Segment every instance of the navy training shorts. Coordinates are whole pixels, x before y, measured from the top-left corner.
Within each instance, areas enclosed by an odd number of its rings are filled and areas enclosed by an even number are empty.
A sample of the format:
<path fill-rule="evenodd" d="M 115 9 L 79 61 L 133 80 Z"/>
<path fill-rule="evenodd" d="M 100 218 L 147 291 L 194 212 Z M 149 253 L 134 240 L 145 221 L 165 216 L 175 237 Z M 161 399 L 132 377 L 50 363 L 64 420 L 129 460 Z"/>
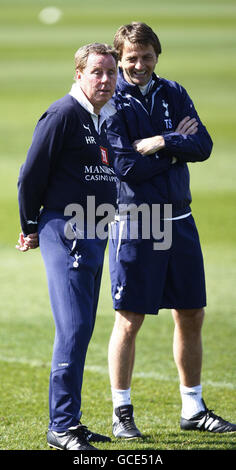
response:
<path fill-rule="evenodd" d="M 137 239 L 129 239 L 128 230 L 126 237 L 121 237 L 122 221 L 116 221 L 111 224 L 109 246 L 109 260 L 113 306 L 115 310 L 125 310 L 145 314 L 157 314 L 160 309 L 188 309 L 201 308 L 206 305 L 206 295 L 205 278 L 203 258 L 198 233 L 193 216 L 189 215 L 188 217 L 172 221 L 172 242 L 170 248 L 163 250 L 153 250 L 153 239 L 142 239 L 140 232 Z"/>

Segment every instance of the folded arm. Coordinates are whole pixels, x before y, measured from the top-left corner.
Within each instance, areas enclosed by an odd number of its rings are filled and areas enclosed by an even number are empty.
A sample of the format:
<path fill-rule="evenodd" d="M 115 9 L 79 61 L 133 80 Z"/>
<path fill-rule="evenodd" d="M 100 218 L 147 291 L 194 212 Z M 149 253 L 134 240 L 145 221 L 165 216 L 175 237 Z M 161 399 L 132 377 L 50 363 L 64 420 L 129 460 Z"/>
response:
<path fill-rule="evenodd" d="M 169 169 L 172 162 L 172 157 L 160 155 L 154 151 L 154 155 L 148 155 L 144 158 L 141 152 L 134 150 L 127 133 L 127 129 L 121 116 L 120 117 L 118 112 L 112 119 L 112 123 L 108 123 L 107 134 L 108 139 L 115 153 L 114 168 L 118 178 L 122 181 L 138 184 L 156 175 Z"/>
<path fill-rule="evenodd" d="M 144 155 L 149 155 L 162 149 L 175 156 L 181 162 L 192 162 L 203 161 L 210 157 L 213 144 L 210 136 L 201 121 L 189 96 L 184 88 L 180 87 L 178 107 L 179 122 L 175 130 L 176 131 L 166 133 L 162 135 L 157 135 L 151 138 L 138 140 L 133 143 L 135 149 Z"/>
<path fill-rule="evenodd" d="M 161 150 L 165 147 L 165 140 L 164 136 L 160 135 L 155 136 L 151 137 L 134 141 L 133 146 L 135 150 L 143 155 L 150 155 Z M 191 119 L 188 115 L 185 118 L 181 120 L 176 129 L 175 132 L 181 134 L 189 135 L 193 135 L 197 133 L 198 127 L 198 121 L 194 118 Z"/>

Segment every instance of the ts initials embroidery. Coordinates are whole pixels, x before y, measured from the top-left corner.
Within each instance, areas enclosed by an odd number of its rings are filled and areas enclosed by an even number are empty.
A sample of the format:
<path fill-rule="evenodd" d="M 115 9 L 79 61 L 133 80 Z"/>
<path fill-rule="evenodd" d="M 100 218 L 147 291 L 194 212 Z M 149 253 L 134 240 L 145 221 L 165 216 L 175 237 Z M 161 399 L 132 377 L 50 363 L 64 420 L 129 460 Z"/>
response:
<path fill-rule="evenodd" d="M 172 122 L 170 118 L 169 119 L 170 114 L 169 116 L 169 110 L 168 108 L 169 106 L 167 102 L 164 101 L 166 100 L 162 100 L 162 104 L 165 109 L 165 114 L 164 112 L 165 117 L 169 118 L 168 119 L 164 119 L 165 125 L 166 125 L 166 129 L 172 129 L 173 125 L 172 127 Z"/>
<path fill-rule="evenodd" d="M 165 125 L 166 125 L 166 129 L 172 129 L 173 125 L 172 127 L 172 123 L 171 119 L 164 119 Z"/>
<path fill-rule="evenodd" d="M 104 164 L 109 165 L 108 156 L 108 150 L 105 148 L 101 146 L 100 145 L 101 155 L 102 164 L 103 162 Z"/>

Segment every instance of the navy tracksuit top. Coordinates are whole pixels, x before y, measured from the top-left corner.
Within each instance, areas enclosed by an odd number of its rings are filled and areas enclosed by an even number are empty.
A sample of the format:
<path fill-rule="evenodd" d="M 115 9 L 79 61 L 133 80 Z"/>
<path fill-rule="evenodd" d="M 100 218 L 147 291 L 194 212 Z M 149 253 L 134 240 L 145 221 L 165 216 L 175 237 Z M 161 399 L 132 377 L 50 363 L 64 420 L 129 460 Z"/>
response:
<path fill-rule="evenodd" d="M 96 130 L 90 114 L 75 98 L 68 94 L 67 95 L 53 103 L 41 117 L 36 125 L 31 146 L 28 152 L 26 160 L 21 168 L 18 183 L 18 194 L 22 231 L 26 235 L 37 231 L 37 223 L 41 207 L 51 210 L 64 212 L 65 207 L 69 204 L 79 204 L 86 209 L 87 196 L 91 195 L 95 196 L 95 206 L 105 203 L 116 205 L 116 178 L 113 166 L 113 153 L 106 137 L 106 122 L 102 126 L 100 135 Z"/>
<path fill-rule="evenodd" d="M 210 155 L 212 148 L 212 141 L 206 129 L 201 122 L 192 101 L 184 88 L 175 82 L 160 78 L 153 74 L 151 88 L 147 95 L 143 96 L 138 86 L 130 84 L 125 80 L 120 68 L 114 101 L 117 111 L 108 121 L 107 137 L 116 155 L 114 163 L 115 171 L 119 179 L 117 186 L 118 196 L 118 204 L 133 204 L 139 205 L 143 203 L 154 204 L 172 204 L 172 215 L 177 216 L 189 211 L 189 205 L 191 201 L 191 196 L 189 184 L 189 172 L 187 162 L 205 161 Z M 134 151 L 132 144 L 135 140 L 150 137 L 155 135 L 163 135 L 165 139 L 165 148 L 155 154 L 144 156 Z M 182 135 L 175 132 L 177 125 L 185 116 L 195 117 L 198 122 L 198 132 L 194 135 Z M 173 164 L 173 156 L 178 160 Z"/>

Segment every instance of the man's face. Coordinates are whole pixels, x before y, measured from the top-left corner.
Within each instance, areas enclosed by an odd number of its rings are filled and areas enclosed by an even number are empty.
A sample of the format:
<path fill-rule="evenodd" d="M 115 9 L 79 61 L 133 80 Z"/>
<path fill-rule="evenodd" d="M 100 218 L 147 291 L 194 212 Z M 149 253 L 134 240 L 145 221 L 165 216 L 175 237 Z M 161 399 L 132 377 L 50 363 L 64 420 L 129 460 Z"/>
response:
<path fill-rule="evenodd" d="M 84 93 L 93 106 L 96 114 L 99 114 L 102 107 L 112 96 L 115 90 L 117 74 L 117 66 L 114 57 L 110 54 L 105 55 L 93 53 L 89 54 L 86 66 L 82 72 L 77 70 L 77 78 L 81 88 Z"/>
<path fill-rule="evenodd" d="M 133 44 L 126 40 L 124 43 L 122 57 L 119 63 L 120 66 L 123 70 L 124 77 L 126 81 L 132 84 L 142 86 L 146 85 L 149 81 L 153 73 L 158 60 L 158 58 L 152 45 L 142 46 L 138 44 Z"/>

